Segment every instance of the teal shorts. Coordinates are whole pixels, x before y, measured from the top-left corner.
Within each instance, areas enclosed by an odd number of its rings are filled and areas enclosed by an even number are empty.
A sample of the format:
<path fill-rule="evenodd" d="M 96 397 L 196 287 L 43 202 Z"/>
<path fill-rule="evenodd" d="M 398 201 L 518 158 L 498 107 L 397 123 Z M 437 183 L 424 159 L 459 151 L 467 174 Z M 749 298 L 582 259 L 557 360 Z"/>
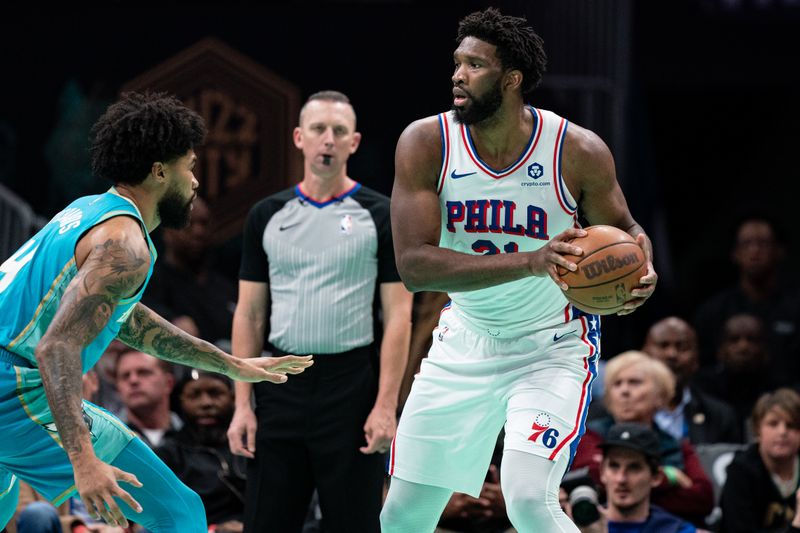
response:
<path fill-rule="evenodd" d="M 38 369 L 14 366 L 6 362 L 0 362 L 0 444 L 0 485 L 6 476 L 13 474 L 27 482 L 56 506 L 63 502 L 75 492 L 72 466 L 63 448 L 55 426 Z M 89 430 L 96 455 L 104 462 L 111 463 L 136 435 L 111 413 L 89 402 L 83 401 L 84 420 Z"/>

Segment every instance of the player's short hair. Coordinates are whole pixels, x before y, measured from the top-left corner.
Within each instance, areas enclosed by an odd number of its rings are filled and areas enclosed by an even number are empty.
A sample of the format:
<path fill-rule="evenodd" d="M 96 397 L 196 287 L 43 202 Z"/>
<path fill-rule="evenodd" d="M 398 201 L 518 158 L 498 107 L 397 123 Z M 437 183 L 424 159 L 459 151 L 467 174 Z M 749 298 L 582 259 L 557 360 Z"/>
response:
<path fill-rule="evenodd" d="M 185 155 L 188 150 L 203 143 L 206 133 L 206 128 L 201 117 L 175 97 L 162 92 L 129 92 L 123 94 L 120 99 L 109 107 L 92 128 L 90 136 L 90 151 L 92 170 L 96 175 L 110 180 L 114 183 L 136 185 L 144 181 L 156 161 L 168 162 Z"/>
<path fill-rule="evenodd" d="M 640 351 L 631 350 L 622 353 L 609 360 L 605 367 L 604 374 L 604 397 L 607 405 L 609 396 L 607 392 L 622 370 L 632 367 L 640 368 L 653 382 L 663 406 L 666 406 L 673 397 L 675 392 L 675 378 L 667 366 L 659 360 L 655 359 Z"/>
<path fill-rule="evenodd" d="M 750 419 L 751 427 L 754 435 L 758 435 L 758 430 L 760 425 L 767 413 L 773 409 L 777 408 L 784 412 L 789 418 L 789 422 L 795 429 L 800 429 L 800 395 L 792 389 L 788 388 L 780 388 L 774 391 L 766 393 L 761 396 L 756 403 L 752 411 Z"/>
<path fill-rule="evenodd" d="M 309 103 L 313 101 L 322 101 L 342 103 L 349 105 L 353 110 L 354 120 L 355 122 L 355 111 L 349 98 L 344 93 L 333 90 L 323 90 L 311 94 L 301 108 L 299 115 L 299 124 L 302 124 L 303 115 Z"/>
<path fill-rule="evenodd" d="M 547 58 L 543 46 L 543 39 L 529 26 L 526 18 L 503 15 L 498 9 L 490 7 L 485 10 L 473 13 L 463 18 L 459 23 L 456 41 L 460 43 L 465 38 L 471 36 L 496 46 L 497 55 L 505 69 L 513 69 L 521 71 L 523 75 L 523 80 L 521 89 L 523 94 L 527 94 L 538 86 L 546 69 Z"/>

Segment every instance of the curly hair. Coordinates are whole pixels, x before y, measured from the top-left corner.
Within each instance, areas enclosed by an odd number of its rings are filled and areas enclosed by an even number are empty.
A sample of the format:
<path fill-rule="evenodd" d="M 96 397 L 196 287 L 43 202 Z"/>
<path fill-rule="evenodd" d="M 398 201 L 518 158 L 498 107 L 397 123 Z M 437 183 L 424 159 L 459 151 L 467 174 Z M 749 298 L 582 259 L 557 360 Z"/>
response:
<path fill-rule="evenodd" d="M 111 180 L 114 184 L 122 183 L 136 185 L 145 180 L 155 161 L 168 162 L 182 156 L 190 149 L 203 143 L 207 131 L 202 118 L 175 97 L 162 92 L 151 92 L 143 93 L 129 92 L 123 94 L 119 101 L 111 105 L 92 127 L 90 138 L 90 151 L 92 170 L 96 175 Z"/>
<path fill-rule="evenodd" d="M 497 55 L 505 69 L 511 69 L 520 70 L 523 75 L 522 94 L 527 94 L 538 86 L 545 71 L 547 59 L 543 46 L 543 41 L 527 23 L 525 18 L 502 15 L 497 8 L 489 8 L 483 11 L 473 13 L 463 18 L 459 23 L 456 41 L 460 44 L 463 39 L 471 36 L 496 46 L 497 50 Z"/>

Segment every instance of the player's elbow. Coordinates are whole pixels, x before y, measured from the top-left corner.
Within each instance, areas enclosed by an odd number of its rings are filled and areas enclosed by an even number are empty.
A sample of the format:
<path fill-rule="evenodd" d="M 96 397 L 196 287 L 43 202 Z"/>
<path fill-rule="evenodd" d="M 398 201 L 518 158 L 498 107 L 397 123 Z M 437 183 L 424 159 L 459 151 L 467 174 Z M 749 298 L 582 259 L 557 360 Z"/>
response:
<path fill-rule="evenodd" d="M 46 362 L 50 360 L 65 348 L 65 343 L 61 340 L 46 336 L 37 344 L 34 352 L 35 358 L 40 368 L 44 367 Z"/>
<path fill-rule="evenodd" d="M 418 292 L 428 290 L 428 279 L 423 268 L 421 268 L 420 262 L 414 257 L 409 256 L 413 254 L 406 254 L 397 260 L 398 272 L 404 285 L 409 292 Z"/>

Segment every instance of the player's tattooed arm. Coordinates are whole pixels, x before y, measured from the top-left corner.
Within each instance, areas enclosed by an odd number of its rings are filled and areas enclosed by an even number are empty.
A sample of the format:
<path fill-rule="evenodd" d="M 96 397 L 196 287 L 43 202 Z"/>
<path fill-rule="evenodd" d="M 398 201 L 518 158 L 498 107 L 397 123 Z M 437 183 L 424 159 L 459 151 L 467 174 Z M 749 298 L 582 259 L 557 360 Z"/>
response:
<path fill-rule="evenodd" d="M 212 344 L 192 336 L 185 332 L 139 302 L 117 335 L 120 340 L 133 348 L 171 362 L 195 367 L 219 373 L 229 374 L 237 360 L 217 348 Z"/>
<path fill-rule="evenodd" d="M 54 421 L 65 450 L 72 460 L 91 450 L 90 434 L 83 421 L 81 391 L 82 350 L 93 341 L 108 322 L 118 302 L 136 291 L 145 280 L 149 267 L 150 256 L 146 246 L 130 246 L 125 237 L 99 239 L 103 232 L 97 232 L 91 239 L 91 247 L 76 275 L 66 289 L 56 313 L 48 329 L 36 349 L 36 358 Z"/>
<path fill-rule="evenodd" d="M 223 374 L 238 381 L 256 382 L 267 381 L 275 383 L 284 383 L 287 378 L 286 374 L 299 374 L 313 363 L 311 356 L 300 356 L 288 355 L 280 357 L 264 357 L 244 359 L 227 354 L 210 343 L 194 337 L 185 332 L 139 302 L 119 332 L 118 339 L 134 348 L 159 358 L 177 363 Z"/>

